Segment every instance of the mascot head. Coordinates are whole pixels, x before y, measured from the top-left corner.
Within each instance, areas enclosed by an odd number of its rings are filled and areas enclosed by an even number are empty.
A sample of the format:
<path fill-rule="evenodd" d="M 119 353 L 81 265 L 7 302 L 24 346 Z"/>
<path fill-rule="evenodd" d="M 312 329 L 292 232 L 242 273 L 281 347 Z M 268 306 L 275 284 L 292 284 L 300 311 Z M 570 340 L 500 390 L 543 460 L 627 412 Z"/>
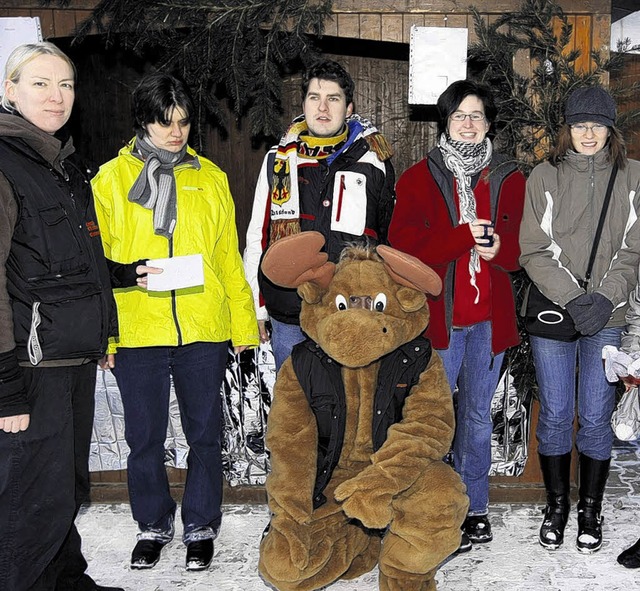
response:
<path fill-rule="evenodd" d="M 379 246 L 375 249 L 358 246 L 346 247 L 337 266 L 329 262 L 327 254 L 320 251 L 325 241 L 319 232 L 303 232 L 279 240 L 270 247 L 263 258 L 262 271 L 272 282 L 283 287 L 296 288 L 302 299 L 300 320 L 301 328 L 331 357 L 344 366 L 354 368 L 367 366 L 425 331 L 429 318 L 427 295 L 438 296 L 442 287 L 441 280 L 435 272 L 416 258 L 386 246 Z"/>

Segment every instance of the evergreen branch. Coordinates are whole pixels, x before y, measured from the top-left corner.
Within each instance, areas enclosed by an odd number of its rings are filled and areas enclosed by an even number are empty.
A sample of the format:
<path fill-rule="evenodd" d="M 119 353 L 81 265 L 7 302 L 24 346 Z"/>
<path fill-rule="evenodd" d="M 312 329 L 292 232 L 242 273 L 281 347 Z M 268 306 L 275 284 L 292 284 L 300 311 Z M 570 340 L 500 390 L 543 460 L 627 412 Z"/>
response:
<path fill-rule="evenodd" d="M 574 29 L 561 9 L 553 0 L 523 0 L 519 10 L 501 15 L 492 25 L 486 25 L 478 11 L 472 7 L 473 20 L 478 41 L 470 47 L 469 56 L 480 68 L 478 77 L 495 89 L 496 102 L 499 110 L 496 141 L 504 151 L 514 159 L 526 174 L 538 163 L 547 158 L 563 119 L 563 108 L 569 93 L 578 86 L 599 85 L 602 74 L 613 70 L 620 62 L 615 55 L 610 58 L 596 53 L 591 55 L 592 67 L 589 72 L 576 72 L 575 65 L 580 55 L 580 50 L 567 50 Z M 520 76 L 513 68 L 516 52 L 527 48 L 533 65 L 530 79 Z M 620 126 L 631 125 L 637 117 L 620 118 Z M 559 20 L 559 28 L 553 25 Z"/>
<path fill-rule="evenodd" d="M 88 18 L 77 30 L 73 43 L 80 43 L 85 36 L 95 30 L 102 34 L 106 46 L 118 44 L 126 50 L 141 54 L 151 48 L 157 57 L 153 64 L 156 69 L 176 74 L 183 78 L 193 93 L 200 119 L 195 129 L 201 132 L 205 118 L 220 126 L 225 127 L 219 101 L 224 96 L 228 97 L 235 117 L 249 117 L 254 136 L 269 135 L 282 128 L 281 87 L 286 69 L 298 68 L 317 54 L 311 35 L 322 36 L 325 21 L 331 14 L 333 0 L 100 0 Z M 69 0 L 57 0 L 57 4 L 63 5 Z M 41 0 L 50 5 L 54 0 Z"/>

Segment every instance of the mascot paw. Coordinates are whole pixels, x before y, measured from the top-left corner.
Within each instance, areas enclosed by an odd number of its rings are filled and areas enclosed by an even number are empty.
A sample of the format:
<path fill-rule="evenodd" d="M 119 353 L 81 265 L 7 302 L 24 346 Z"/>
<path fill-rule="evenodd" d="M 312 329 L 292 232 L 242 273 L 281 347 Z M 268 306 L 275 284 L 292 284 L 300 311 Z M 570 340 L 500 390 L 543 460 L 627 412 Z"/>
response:
<path fill-rule="evenodd" d="M 274 537 L 273 542 L 275 554 L 282 557 L 290 557 L 291 564 L 297 569 L 301 571 L 307 567 L 310 557 L 311 551 L 309 529 L 294 522 L 278 523 L 278 527 L 271 532 Z"/>
<path fill-rule="evenodd" d="M 357 519 L 366 527 L 373 529 L 382 529 L 388 526 L 392 519 L 393 515 L 391 504 L 393 494 L 375 490 L 364 490 L 356 478 L 343 483 L 335 489 L 335 499 L 342 504 L 342 508 L 347 516 Z"/>
<path fill-rule="evenodd" d="M 270 579 L 289 582 L 298 581 L 302 578 L 310 578 L 322 569 L 330 558 L 332 551 L 332 543 L 324 536 L 320 535 L 312 536 L 309 529 L 294 523 L 279 523 L 277 529 L 273 526 L 260 545 L 260 563 L 263 574 L 267 574 Z"/>

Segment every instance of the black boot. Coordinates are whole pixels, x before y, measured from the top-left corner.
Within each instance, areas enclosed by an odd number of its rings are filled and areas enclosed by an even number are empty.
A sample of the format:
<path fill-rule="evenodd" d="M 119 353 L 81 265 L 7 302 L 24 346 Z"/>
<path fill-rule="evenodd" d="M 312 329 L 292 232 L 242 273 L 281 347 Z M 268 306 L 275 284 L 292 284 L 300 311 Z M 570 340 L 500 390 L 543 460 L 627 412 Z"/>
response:
<path fill-rule="evenodd" d="M 633 544 L 633 545 L 622 552 L 617 558 L 617 562 L 627 568 L 640 568 L 640 539 Z"/>
<path fill-rule="evenodd" d="M 602 545 L 602 525 L 603 519 L 601 515 L 602 502 L 609 471 L 610 459 L 604 460 L 596 460 L 580 453 L 580 479 L 578 513 L 578 534 L 576 544 L 579 551 L 583 553 L 592 553 L 598 551 Z"/>
<path fill-rule="evenodd" d="M 165 544 L 166 543 L 153 539 L 141 539 L 137 541 L 132 553 L 130 565 L 132 569 L 150 569 L 156 565 L 160 558 L 161 552 Z"/>
<path fill-rule="evenodd" d="M 570 508 L 570 476 L 571 452 L 556 456 L 546 456 L 539 453 L 539 458 L 546 490 L 547 500 L 545 511 L 544 520 L 539 533 L 539 542 L 546 549 L 555 550 L 562 545 Z"/>

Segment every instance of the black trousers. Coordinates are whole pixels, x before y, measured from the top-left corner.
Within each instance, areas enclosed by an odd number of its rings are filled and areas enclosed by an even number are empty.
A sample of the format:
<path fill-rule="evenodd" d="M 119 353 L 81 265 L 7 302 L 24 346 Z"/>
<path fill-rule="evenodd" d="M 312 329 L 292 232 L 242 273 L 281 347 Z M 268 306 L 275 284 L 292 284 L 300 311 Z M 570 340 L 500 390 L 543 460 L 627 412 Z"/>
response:
<path fill-rule="evenodd" d="M 0 433 L 0 584 L 5 591 L 90 591 L 96 584 L 84 572 L 87 566 L 81 551 L 81 539 L 73 523 L 79 508 L 89 497 L 88 461 L 95 404 L 94 398 L 96 367 L 95 362 L 83 365 L 51 368 L 25 368 L 25 378 L 32 408 L 30 424 L 26 431 L 15 434 Z"/>

